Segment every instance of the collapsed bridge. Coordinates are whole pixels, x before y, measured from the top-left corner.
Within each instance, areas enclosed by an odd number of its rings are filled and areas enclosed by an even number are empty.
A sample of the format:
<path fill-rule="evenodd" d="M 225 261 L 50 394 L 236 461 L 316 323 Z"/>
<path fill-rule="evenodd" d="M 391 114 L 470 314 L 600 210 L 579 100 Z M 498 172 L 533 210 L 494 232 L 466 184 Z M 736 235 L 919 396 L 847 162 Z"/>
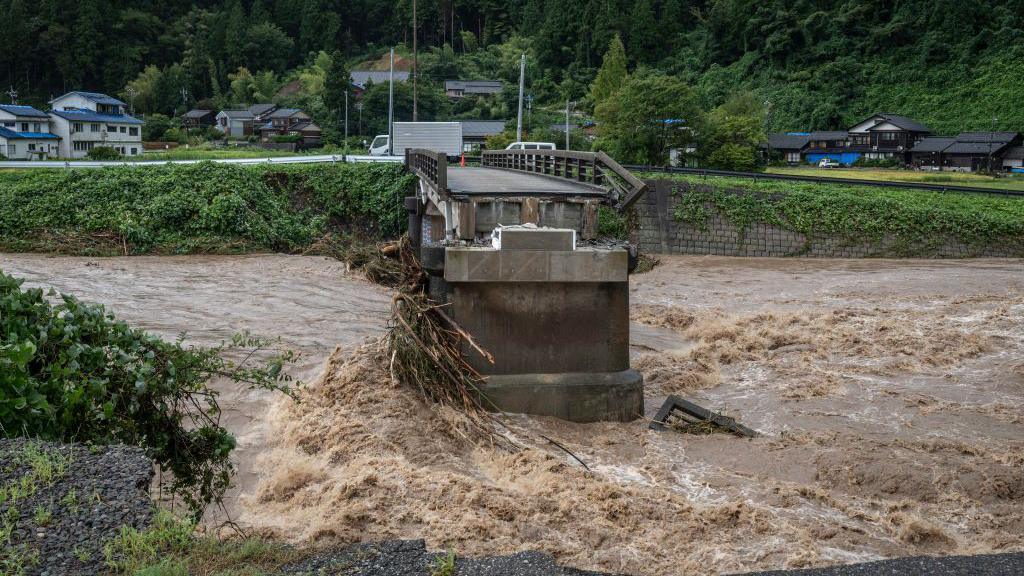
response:
<path fill-rule="evenodd" d="M 495 357 L 493 364 L 465 349 L 467 359 L 487 379 L 481 391 L 486 405 L 502 411 L 554 416 L 573 421 L 630 420 L 643 414 L 642 376 L 629 366 L 628 271 L 636 251 L 625 242 L 598 242 L 599 209 L 627 210 L 646 190 L 644 183 L 603 153 L 545 150 L 483 151 L 481 167 L 448 166 L 445 153 L 413 148 L 406 153 L 406 167 L 420 178 L 416 195 L 406 199 L 410 237 L 430 278 L 430 297 L 450 304 L 449 314 Z"/>

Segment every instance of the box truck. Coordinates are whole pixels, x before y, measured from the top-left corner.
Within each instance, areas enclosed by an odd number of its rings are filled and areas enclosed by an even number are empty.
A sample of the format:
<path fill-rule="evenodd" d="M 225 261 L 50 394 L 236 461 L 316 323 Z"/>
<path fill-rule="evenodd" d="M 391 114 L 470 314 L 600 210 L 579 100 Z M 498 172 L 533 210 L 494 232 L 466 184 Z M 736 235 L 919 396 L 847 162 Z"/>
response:
<path fill-rule="evenodd" d="M 421 148 L 444 152 L 451 157 L 458 157 L 462 152 L 462 126 L 460 122 L 397 122 L 393 123 L 394 143 L 392 154 L 396 156 L 404 156 L 406 149 L 415 148 Z M 388 155 L 388 134 L 376 136 L 370 146 L 369 155 L 380 156 Z"/>

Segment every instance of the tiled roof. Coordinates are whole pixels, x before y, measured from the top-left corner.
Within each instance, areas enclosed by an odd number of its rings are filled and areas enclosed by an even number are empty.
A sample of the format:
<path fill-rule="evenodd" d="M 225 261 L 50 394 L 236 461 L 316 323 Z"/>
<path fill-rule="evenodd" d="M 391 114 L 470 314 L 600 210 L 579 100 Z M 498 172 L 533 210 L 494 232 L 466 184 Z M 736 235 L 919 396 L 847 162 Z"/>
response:
<path fill-rule="evenodd" d="M 930 128 L 908 117 L 894 114 L 884 113 L 880 113 L 876 116 L 881 116 L 890 123 L 904 130 L 918 132 L 931 132 Z"/>
<path fill-rule="evenodd" d="M 809 140 L 845 140 L 848 136 L 848 131 L 816 131 L 809 134 Z"/>
<path fill-rule="evenodd" d="M 1004 142 L 1010 142 L 1018 136 L 1018 132 L 1008 132 L 986 131 L 982 132 L 966 132 L 956 135 L 956 142 L 982 142 L 987 143 L 991 141 L 995 143 Z"/>
<path fill-rule="evenodd" d="M 975 142 L 964 142 L 956 141 L 943 151 L 946 154 L 972 154 L 977 155 L 981 154 L 986 155 L 990 153 L 996 155 L 1004 148 L 1009 145 L 1009 141 Z"/>
<path fill-rule="evenodd" d="M 463 120 L 459 122 L 462 126 L 462 131 L 463 137 L 485 137 L 500 133 L 504 131 L 505 121 L 501 120 Z"/>
<path fill-rule="evenodd" d="M 234 119 L 249 119 L 253 118 L 253 114 L 248 110 L 223 110 L 220 112 L 229 118 Z"/>
<path fill-rule="evenodd" d="M 207 116 L 213 112 L 210 110 L 194 109 L 185 113 L 183 117 L 190 118 L 201 118 Z"/>
<path fill-rule="evenodd" d="M 37 132 L 17 132 L 0 126 L 0 137 L 7 139 L 58 139 L 59 137 L 54 134 Z"/>
<path fill-rule="evenodd" d="M 1004 159 L 1013 159 L 1020 160 L 1024 159 L 1024 146 L 1018 146 L 1007 149 L 1003 156 Z"/>
<path fill-rule="evenodd" d="M 271 111 L 277 107 L 277 105 L 270 103 L 265 103 L 261 104 L 255 104 L 249 107 L 248 110 L 253 116 L 259 116 Z"/>
<path fill-rule="evenodd" d="M 103 114 L 88 110 L 55 110 L 48 113 L 70 121 L 98 122 L 141 125 L 145 122 L 128 115 L 121 115 Z"/>
<path fill-rule="evenodd" d="M 0 105 L 0 109 L 16 116 L 25 117 L 31 117 L 48 118 L 46 113 L 30 106 L 9 104 Z"/>
<path fill-rule="evenodd" d="M 287 118 L 303 111 L 297 108 L 280 108 L 273 111 L 269 116 L 269 118 Z"/>
<path fill-rule="evenodd" d="M 352 83 L 360 87 L 364 87 L 371 81 L 376 84 L 387 82 L 389 79 L 389 71 L 351 71 L 351 77 Z M 411 75 L 408 71 L 396 71 L 394 73 L 394 80 L 397 82 L 403 82 L 408 80 Z"/>
<path fill-rule="evenodd" d="M 70 95 L 78 95 L 90 100 L 99 104 L 120 105 L 125 105 L 125 103 L 121 101 L 102 93 L 79 91 L 72 91 L 62 96 L 51 100 L 50 103 L 61 99 Z"/>
<path fill-rule="evenodd" d="M 445 90 L 461 90 L 467 93 L 476 94 L 489 94 L 500 93 L 503 88 L 503 82 L 499 80 L 445 80 Z"/>
<path fill-rule="evenodd" d="M 922 139 L 919 143 L 910 150 L 913 153 L 921 153 L 942 152 L 952 144 L 955 142 L 955 138 L 949 137 L 927 137 Z"/>
<path fill-rule="evenodd" d="M 782 133 L 776 133 L 768 135 L 768 143 L 770 147 L 779 150 L 800 150 L 806 146 L 810 140 L 810 135 L 804 134 L 798 135 Z"/>

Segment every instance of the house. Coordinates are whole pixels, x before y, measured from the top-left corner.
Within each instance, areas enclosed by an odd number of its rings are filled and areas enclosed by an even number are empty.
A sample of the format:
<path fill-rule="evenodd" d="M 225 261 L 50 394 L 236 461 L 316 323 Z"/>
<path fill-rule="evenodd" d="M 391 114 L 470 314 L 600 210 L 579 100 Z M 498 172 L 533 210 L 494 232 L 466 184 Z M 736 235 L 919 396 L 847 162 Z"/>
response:
<path fill-rule="evenodd" d="M 845 165 L 851 165 L 861 156 L 857 153 L 848 150 L 847 140 L 849 136 L 848 131 L 814 131 L 807 134 L 808 142 L 803 152 L 803 161 L 812 164 L 818 164 L 824 157 Z"/>
<path fill-rule="evenodd" d="M 862 156 L 870 160 L 894 159 L 900 162 L 907 162 L 909 151 L 931 133 L 930 128 L 908 117 L 889 113 L 876 113 L 848 129 L 847 154 L 851 157 L 855 156 L 854 161 Z"/>
<path fill-rule="evenodd" d="M 1003 164 L 1003 158 L 1009 149 L 1023 144 L 1021 134 L 1014 132 L 965 132 L 957 135 L 954 142 L 942 151 L 944 165 L 948 170 L 963 171 L 1000 170 Z"/>
<path fill-rule="evenodd" d="M 248 110 L 222 110 L 216 116 L 216 128 L 230 138 L 243 138 L 252 134 L 253 132 L 254 119 L 252 113 Z"/>
<path fill-rule="evenodd" d="M 802 156 L 810 141 L 810 133 L 789 132 L 787 133 L 777 133 L 769 134 L 767 141 L 762 147 L 770 160 L 776 158 L 780 158 L 788 164 L 793 165 L 799 164 L 802 160 Z"/>
<path fill-rule="evenodd" d="M 253 125 L 259 125 L 265 123 L 268 116 L 280 107 L 278 105 L 270 103 L 263 103 L 261 104 L 256 104 L 249 106 L 248 111 L 253 115 Z"/>
<path fill-rule="evenodd" d="M 1004 170 L 1017 173 L 1024 172 L 1024 146 L 1014 146 L 1006 150 L 1002 157 L 1002 167 Z"/>
<path fill-rule="evenodd" d="M 78 91 L 73 91 L 50 101 L 51 109 L 48 113 L 51 126 L 51 132 L 59 138 L 59 156 L 65 158 L 84 158 L 92 148 L 100 146 L 113 148 L 122 154 L 130 156 L 141 154 L 143 150 L 141 129 L 143 121 L 126 114 L 124 102 L 101 93 Z"/>
<path fill-rule="evenodd" d="M 301 136 L 301 143 L 303 147 L 314 147 L 319 145 L 322 137 L 322 130 L 317 124 L 313 122 L 310 116 L 298 108 L 278 108 L 267 115 L 267 122 L 258 128 L 262 142 L 268 142 L 273 140 L 275 136 L 294 135 Z"/>
<path fill-rule="evenodd" d="M 0 105 L 0 154 L 9 159 L 42 159 L 59 154 L 59 137 L 50 132 L 49 115 L 30 106 L 8 105 Z"/>
<path fill-rule="evenodd" d="M 502 120 L 464 120 L 459 122 L 462 126 L 463 151 L 468 152 L 483 148 L 486 144 L 486 139 L 491 136 L 504 132 L 506 122 Z"/>
<path fill-rule="evenodd" d="M 942 153 L 955 142 L 955 137 L 940 137 L 930 136 L 923 139 L 910 149 L 910 164 L 915 167 L 926 170 L 942 170 L 944 166 L 948 166 Z"/>
<path fill-rule="evenodd" d="M 216 125 L 216 113 L 211 110 L 194 109 L 183 114 L 181 119 L 183 127 L 187 129 L 196 129 L 210 127 Z"/>
<path fill-rule="evenodd" d="M 356 96 L 360 97 L 370 84 L 379 84 L 388 82 L 390 77 L 390 71 L 372 71 L 363 70 L 359 71 L 352 71 L 350 74 L 352 85 Z M 395 70 L 393 78 L 395 82 L 406 82 L 410 77 L 409 71 L 401 71 Z"/>
<path fill-rule="evenodd" d="M 503 89 L 503 82 L 499 80 L 445 80 L 445 91 L 447 96 L 453 98 L 460 98 L 469 95 L 487 95 L 500 94 Z"/>

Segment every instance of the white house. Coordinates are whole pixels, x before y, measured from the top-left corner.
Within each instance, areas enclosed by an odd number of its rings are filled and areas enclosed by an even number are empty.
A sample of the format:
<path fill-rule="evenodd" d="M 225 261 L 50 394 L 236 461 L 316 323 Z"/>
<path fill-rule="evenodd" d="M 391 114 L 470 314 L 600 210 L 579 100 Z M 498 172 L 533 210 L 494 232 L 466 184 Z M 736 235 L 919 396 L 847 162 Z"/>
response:
<path fill-rule="evenodd" d="M 44 159 L 58 154 L 59 137 L 50 132 L 49 118 L 47 114 L 30 106 L 8 105 L 0 105 L 0 154 L 9 159 Z"/>
<path fill-rule="evenodd" d="M 254 114 L 248 110 L 222 110 L 217 114 L 215 128 L 226 134 L 227 136 L 235 138 L 242 138 L 251 135 L 253 131 Z"/>
<path fill-rule="evenodd" d="M 123 155 L 130 156 L 143 154 L 141 129 L 143 121 L 126 114 L 124 102 L 101 93 L 74 91 L 50 101 L 52 109 L 49 113 L 52 132 L 60 138 L 60 156 L 67 158 L 84 158 L 93 147 L 103 146 L 113 148 Z"/>

